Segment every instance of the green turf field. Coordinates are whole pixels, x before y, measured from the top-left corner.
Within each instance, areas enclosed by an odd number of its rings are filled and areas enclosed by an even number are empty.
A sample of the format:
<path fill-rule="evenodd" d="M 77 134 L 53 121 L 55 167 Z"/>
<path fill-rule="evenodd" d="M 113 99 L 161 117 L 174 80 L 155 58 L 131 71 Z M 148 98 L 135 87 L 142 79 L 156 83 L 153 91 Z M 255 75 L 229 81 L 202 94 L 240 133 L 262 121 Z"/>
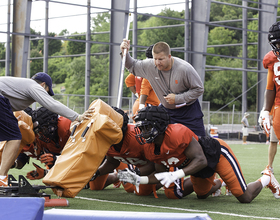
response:
<path fill-rule="evenodd" d="M 233 196 L 208 197 L 206 200 L 198 200 L 194 193 L 180 200 L 171 200 L 166 198 L 162 190 L 157 191 L 159 199 L 155 199 L 153 195 L 142 197 L 127 193 L 121 188 L 116 189 L 111 186 L 101 191 L 93 191 L 89 189 L 84 189 L 74 198 L 67 198 L 69 202 L 69 207 L 55 207 L 57 208 L 94 210 L 125 211 L 150 212 L 194 213 L 207 213 L 212 219 L 216 220 L 257 219 L 280 219 L 279 209 L 280 205 L 280 200 L 275 199 L 273 195 L 269 189 L 265 188 L 262 191 L 250 204 L 242 204 Z M 230 145 L 240 162 L 247 184 L 258 179 L 261 176 L 260 172 L 264 169 L 267 164 L 267 154 L 268 145 L 251 143 L 247 145 L 235 144 Z M 16 179 L 20 174 L 25 176 L 27 172 L 33 169 L 33 165 L 29 164 L 21 170 L 16 170 L 12 169 L 9 174 L 13 174 Z M 280 182 L 280 161 L 277 153 L 274 162 L 274 170 L 275 176 Z M 57 198 L 50 188 L 44 191 L 52 196 L 50 198 Z M 41 181 L 36 180 L 34 181 L 28 181 L 32 184 L 42 184 Z M 39 165 L 40 161 L 34 161 Z"/>

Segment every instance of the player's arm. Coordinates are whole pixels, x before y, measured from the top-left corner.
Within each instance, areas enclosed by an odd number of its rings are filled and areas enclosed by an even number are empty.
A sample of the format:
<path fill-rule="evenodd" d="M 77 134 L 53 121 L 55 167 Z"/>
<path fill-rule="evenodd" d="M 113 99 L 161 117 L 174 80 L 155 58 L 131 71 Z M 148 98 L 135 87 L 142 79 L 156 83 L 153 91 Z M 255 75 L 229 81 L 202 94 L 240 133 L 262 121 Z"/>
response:
<path fill-rule="evenodd" d="M 114 158 L 110 156 L 106 156 L 106 158 L 104 162 L 98 169 L 98 170 L 100 173 L 100 175 L 104 175 L 110 173 L 114 171 L 114 169 L 118 167 L 120 163 L 120 161 L 115 159 Z"/>
<path fill-rule="evenodd" d="M 140 172 L 141 176 L 143 176 L 148 175 L 154 172 L 155 170 L 155 165 L 154 163 L 149 161 L 148 163 L 143 166 L 139 167 Z"/>
<path fill-rule="evenodd" d="M 190 161 L 190 163 L 186 166 L 183 169 L 184 172 L 186 176 L 194 174 L 206 167 L 207 167 L 207 160 L 205 156 L 202 148 L 198 141 L 193 137 L 192 136 L 192 141 L 190 142 L 188 146 L 185 150 L 184 153 L 186 156 Z"/>
<path fill-rule="evenodd" d="M 265 96 L 264 100 L 265 98 L 264 107 L 264 111 L 268 111 L 270 112 L 273 105 L 274 104 L 275 96 L 276 93 L 274 89 L 272 90 L 266 90 L 264 96 Z"/>
<path fill-rule="evenodd" d="M 139 105 L 139 109 L 141 109 L 145 107 L 145 104 L 148 96 L 143 94 L 140 95 Z"/>
<path fill-rule="evenodd" d="M 274 72 L 270 69 L 268 69 L 267 79 L 267 83 L 266 90 L 264 96 L 264 102 L 263 109 L 264 111 L 268 111 L 270 112 L 272 107 L 274 103 L 275 95 L 276 95 L 275 88 L 273 80 Z"/>

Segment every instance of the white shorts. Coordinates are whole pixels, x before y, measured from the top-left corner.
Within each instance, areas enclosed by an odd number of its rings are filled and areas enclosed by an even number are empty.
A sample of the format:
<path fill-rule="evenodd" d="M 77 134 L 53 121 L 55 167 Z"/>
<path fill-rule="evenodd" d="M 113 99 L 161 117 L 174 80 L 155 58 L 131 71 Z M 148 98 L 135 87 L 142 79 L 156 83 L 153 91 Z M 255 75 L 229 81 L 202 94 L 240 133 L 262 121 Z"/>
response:
<path fill-rule="evenodd" d="M 248 136 L 248 128 L 247 127 L 243 127 L 242 129 L 243 133 L 243 136 Z"/>
<path fill-rule="evenodd" d="M 270 135 L 270 142 L 278 142 L 278 140 L 273 128 L 273 126 L 271 126 Z"/>

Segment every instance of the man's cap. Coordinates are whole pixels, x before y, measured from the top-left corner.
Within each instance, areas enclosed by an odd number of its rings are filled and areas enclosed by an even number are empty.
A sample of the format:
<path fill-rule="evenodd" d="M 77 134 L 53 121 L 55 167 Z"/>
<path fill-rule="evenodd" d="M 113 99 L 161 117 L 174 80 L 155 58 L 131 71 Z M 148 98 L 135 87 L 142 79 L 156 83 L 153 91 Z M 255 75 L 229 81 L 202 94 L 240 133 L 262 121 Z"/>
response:
<path fill-rule="evenodd" d="M 52 95 L 53 97 L 54 93 L 52 89 L 52 80 L 50 76 L 46 73 L 42 72 L 39 72 L 35 74 L 32 78 L 33 79 L 39 80 L 46 83 L 46 84 L 49 88 L 49 92 L 48 92 L 51 97 Z"/>
<path fill-rule="evenodd" d="M 250 115 L 248 112 L 245 112 L 244 115 L 246 117 Z"/>

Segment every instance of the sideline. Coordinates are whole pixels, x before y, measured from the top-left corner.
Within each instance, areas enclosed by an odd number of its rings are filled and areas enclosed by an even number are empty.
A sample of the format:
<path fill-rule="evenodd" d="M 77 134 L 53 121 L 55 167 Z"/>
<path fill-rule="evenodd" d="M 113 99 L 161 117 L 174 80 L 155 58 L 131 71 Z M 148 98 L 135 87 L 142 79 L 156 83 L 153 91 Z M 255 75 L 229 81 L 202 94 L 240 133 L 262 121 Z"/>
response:
<path fill-rule="evenodd" d="M 213 214 L 218 214 L 228 216 L 232 216 L 246 218 L 260 219 L 273 220 L 280 220 L 280 218 L 270 217 L 265 217 L 253 216 L 243 215 L 231 213 L 226 213 L 218 212 L 203 210 L 199 210 L 187 209 L 172 207 L 156 206 L 152 205 L 140 204 L 124 202 L 111 201 L 107 200 L 94 199 L 90 198 L 76 196 L 75 198 L 86 200 L 102 202 L 114 203 L 126 205 L 140 206 L 154 208 L 160 208 L 164 209 L 177 210 L 191 212 L 196 212 L 208 214 L 210 213 Z"/>

